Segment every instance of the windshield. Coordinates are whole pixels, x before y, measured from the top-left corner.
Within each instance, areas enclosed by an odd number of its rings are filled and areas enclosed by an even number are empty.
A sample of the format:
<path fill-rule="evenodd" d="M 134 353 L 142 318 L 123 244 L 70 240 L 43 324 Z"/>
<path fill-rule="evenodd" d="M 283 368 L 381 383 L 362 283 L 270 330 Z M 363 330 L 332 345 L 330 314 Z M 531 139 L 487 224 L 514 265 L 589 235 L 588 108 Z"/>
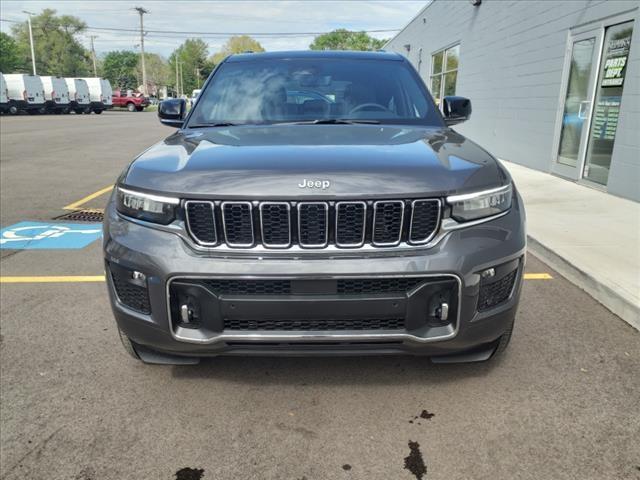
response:
<path fill-rule="evenodd" d="M 222 124 L 266 124 L 277 123 L 350 121 L 368 123 L 415 124 L 423 125 L 442 126 L 442 121 L 426 89 L 412 69 L 402 61 L 378 60 L 361 60 L 333 58 L 299 59 L 284 58 L 244 61 L 231 61 L 223 63 L 216 71 L 211 81 L 201 94 L 189 121 L 189 127 Z"/>

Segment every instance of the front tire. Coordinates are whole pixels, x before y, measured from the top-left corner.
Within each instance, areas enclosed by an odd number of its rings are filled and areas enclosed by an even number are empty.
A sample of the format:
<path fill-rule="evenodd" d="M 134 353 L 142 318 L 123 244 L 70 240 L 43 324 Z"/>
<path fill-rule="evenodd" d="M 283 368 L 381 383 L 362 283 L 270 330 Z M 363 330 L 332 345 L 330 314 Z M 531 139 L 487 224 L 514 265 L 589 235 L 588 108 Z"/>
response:
<path fill-rule="evenodd" d="M 129 337 L 118 327 L 118 331 L 121 342 L 126 352 L 133 358 L 137 360 L 142 361 Z"/>
<path fill-rule="evenodd" d="M 498 344 L 491 357 L 491 359 L 495 359 L 501 357 L 504 353 L 510 343 L 514 326 L 515 320 L 514 318 L 508 328 L 498 341 Z"/>
<path fill-rule="evenodd" d="M 12 115 L 16 115 L 19 113 L 19 109 L 14 105 L 11 105 L 8 110 L 9 114 Z"/>
<path fill-rule="evenodd" d="M 100 114 L 104 111 L 97 109 L 99 110 L 94 110 L 95 115 L 96 114 Z"/>
<path fill-rule="evenodd" d="M 130 112 L 134 112 L 136 110 L 136 106 L 132 103 L 128 103 L 127 106 L 127 110 Z"/>

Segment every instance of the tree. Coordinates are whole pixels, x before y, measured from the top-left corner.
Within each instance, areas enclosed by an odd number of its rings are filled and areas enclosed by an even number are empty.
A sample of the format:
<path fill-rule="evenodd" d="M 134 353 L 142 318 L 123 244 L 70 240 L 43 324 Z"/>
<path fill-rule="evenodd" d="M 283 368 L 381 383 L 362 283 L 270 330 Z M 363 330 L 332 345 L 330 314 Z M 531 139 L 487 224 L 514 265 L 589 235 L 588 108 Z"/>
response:
<path fill-rule="evenodd" d="M 211 60 L 214 65 L 216 65 L 229 55 L 237 53 L 241 53 L 249 51 L 254 52 L 264 52 L 265 50 L 258 41 L 247 35 L 243 35 L 241 36 L 233 36 L 225 43 L 220 51 L 212 56 Z"/>
<path fill-rule="evenodd" d="M 365 51 L 378 50 L 382 48 L 386 41 L 372 37 L 363 31 L 359 32 L 350 31 L 345 29 L 338 29 L 331 32 L 317 36 L 309 47 L 312 50 L 360 50 Z"/>
<path fill-rule="evenodd" d="M 151 53 L 145 53 L 145 63 L 147 82 L 149 86 L 149 91 L 155 91 L 155 87 L 164 86 L 168 85 L 172 77 L 169 66 L 165 58 L 157 54 Z M 142 72 L 140 57 L 139 55 L 136 67 L 136 76 L 140 81 L 141 85 Z"/>
<path fill-rule="evenodd" d="M 41 75 L 55 75 L 71 77 L 88 75 L 90 70 L 90 55 L 75 37 L 86 29 L 86 24 L 79 19 L 70 15 L 56 16 L 56 11 L 52 9 L 44 9 L 41 14 L 32 17 L 32 24 L 37 73 Z M 29 35 L 27 21 L 14 26 L 12 30 L 17 44 L 20 62 L 23 66 L 30 65 L 31 59 Z"/>
<path fill-rule="evenodd" d="M 103 77 L 109 80 L 113 88 L 118 88 L 122 90 L 129 89 L 136 89 L 138 85 L 136 70 L 139 60 L 139 55 L 132 51 L 121 50 L 123 51 L 111 51 L 106 54 L 102 62 L 102 73 Z"/>
<path fill-rule="evenodd" d="M 201 39 L 196 38 L 187 40 L 170 55 L 169 62 L 170 72 L 169 77 L 173 80 L 168 83 L 176 88 L 176 66 L 177 64 L 180 71 L 180 63 L 182 74 L 182 92 L 186 93 L 201 86 L 203 82 L 203 77 L 202 73 L 207 67 L 208 44 Z"/>
<path fill-rule="evenodd" d="M 14 39 L 9 35 L 3 32 L 0 32 L 0 71 L 6 73 L 11 73 L 17 70 L 21 65 L 18 47 Z"/>

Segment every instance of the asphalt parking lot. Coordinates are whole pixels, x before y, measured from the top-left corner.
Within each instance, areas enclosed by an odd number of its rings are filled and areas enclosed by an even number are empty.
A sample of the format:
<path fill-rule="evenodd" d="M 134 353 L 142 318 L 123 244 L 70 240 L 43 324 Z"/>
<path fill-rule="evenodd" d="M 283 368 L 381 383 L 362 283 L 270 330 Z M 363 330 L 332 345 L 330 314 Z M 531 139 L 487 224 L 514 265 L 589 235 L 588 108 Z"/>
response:
<path fill-rule="evenodd" d="M 121 479 L 181 480 L 260 479 L 418 479 L 405 467 L 405 457 L 421 455 L 427 469 L 426 479 L 640 479 L 640 334 L 533 256 L 528 256 L 527 273 L 540 275 L 526 280 L 512 344 L 500 361 L 471 365 L 433 365 L 423 358 L 216 358 L 194 367 L 147 366 L 128 358 L 119 343 L 103 280 L 99 239 L 82 248 L 63 250 L 0 249 L 0 479 L 86 480 Z M 99 116 L 23 116 L 0 119 L 0 221 L 2 228 L 25 221 L 46 222 L 77 209 L 99 209 L 104 206 L 110 185 L 135 154 L 172 132 L 149 113 L 108 112 Z M 51 276 L 65 277 L 50 283 Z"/>

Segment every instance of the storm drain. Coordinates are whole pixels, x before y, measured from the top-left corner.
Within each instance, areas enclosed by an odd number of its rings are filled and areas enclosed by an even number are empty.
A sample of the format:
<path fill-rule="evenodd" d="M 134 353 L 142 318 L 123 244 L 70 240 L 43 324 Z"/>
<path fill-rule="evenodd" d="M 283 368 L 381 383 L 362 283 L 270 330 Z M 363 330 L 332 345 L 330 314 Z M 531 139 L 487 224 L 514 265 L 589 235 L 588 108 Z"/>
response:
<path fill-rule="evenodd" d="M 99 209 L 83 209 L 64 214 L 55 218 L 55 220 L 66 220 L 84 222 L 95 222 L 99 223 L 103 221 L 104 216 L 104 212 Z"/>

